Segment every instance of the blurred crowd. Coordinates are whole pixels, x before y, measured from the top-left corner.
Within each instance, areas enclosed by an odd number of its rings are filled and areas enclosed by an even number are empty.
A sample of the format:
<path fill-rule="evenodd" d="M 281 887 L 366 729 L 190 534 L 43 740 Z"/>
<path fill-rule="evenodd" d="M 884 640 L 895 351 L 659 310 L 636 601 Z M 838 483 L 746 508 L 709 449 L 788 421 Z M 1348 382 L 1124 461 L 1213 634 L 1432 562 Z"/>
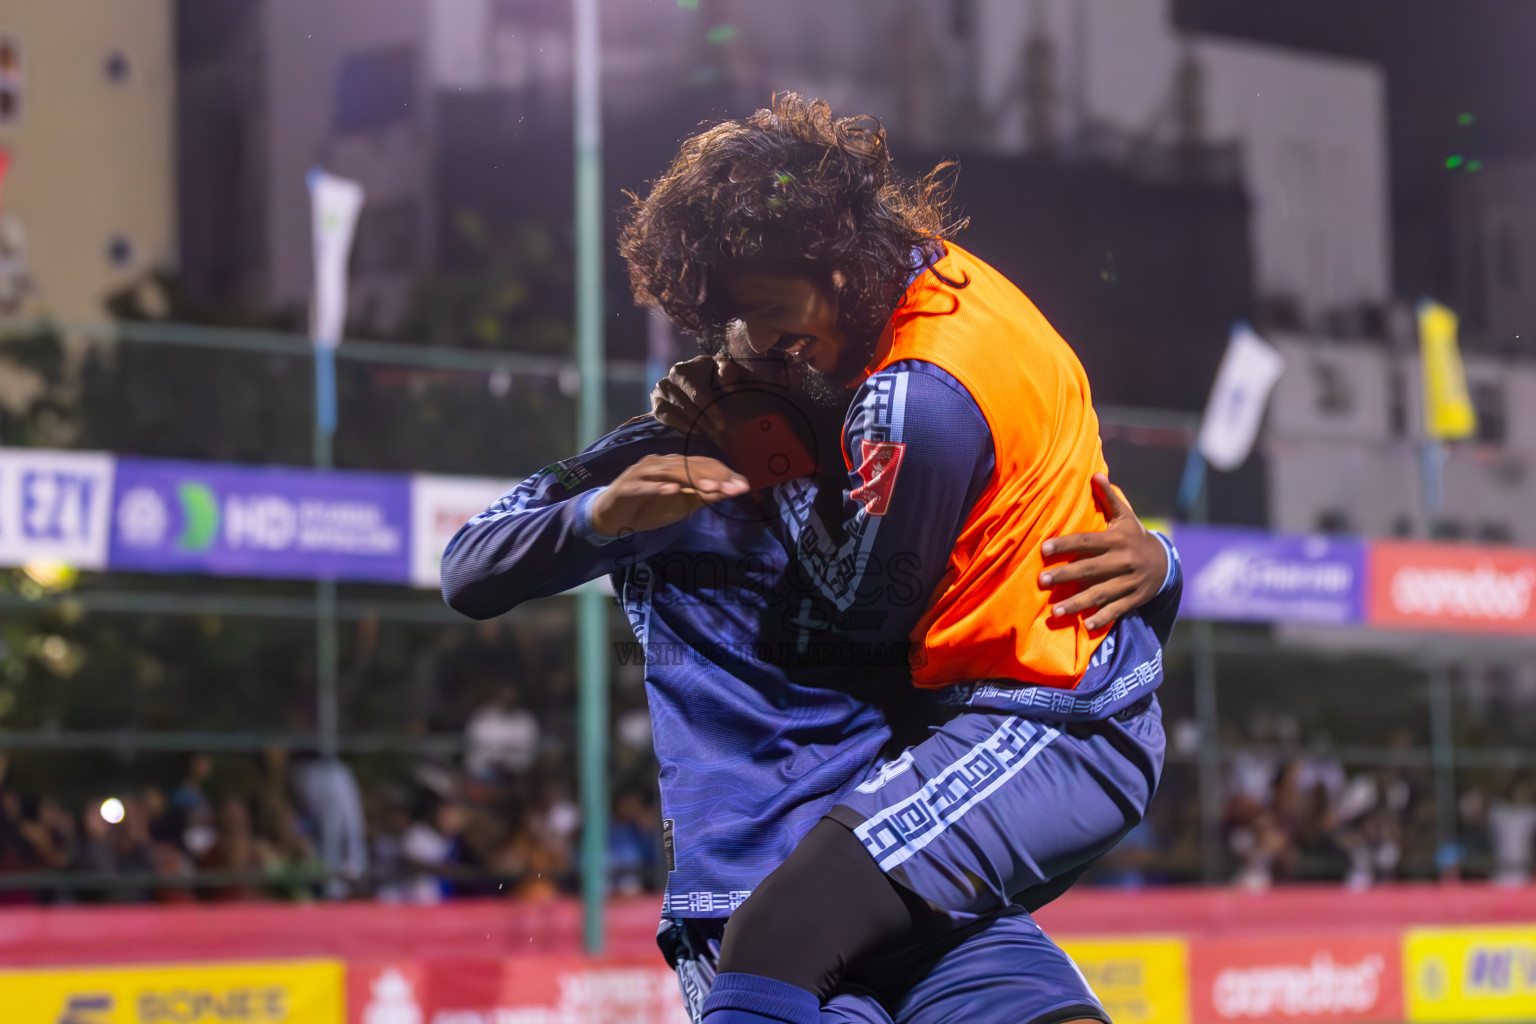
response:
<path fill-rule="evenodd" d="M 425 732 L 459 736 L 451 752 L 329 758 L 275 746 L 256 755 L 195 753 L 181 758 L 157 779 L 68 799 L 16 774 L 0 753 L 0 903 L 365 899 L 430 904 L 460 897 L 554 898 L 576 892 L 582 815 L 575 799 L 574 685 L 561 661 L 542 662 L 512 635 L 488 628 L 443 652 L 434 669 L 438 702 L 426 712 Z M 1170 739 L 1172 757 L 1152 812 L 1087 877 L 1094 884 L 1133 887 L 1206 881 L 1205 850 L 1219 844 L 1223 881 L 1255 889 L 1295 882 L 1339 883 L 1356 889 L 1398 880 L 1489 878 L 1510 886 L 1528 883 L 1536 846 L 1536 775 L 1511 771 L 1458 774 L 1454 844 L 1441 845 L 1433 781 L 1420 738 L 1405 730 L 1392 734 L 1367 765 L 1349 764 L 1307 742 L 1294 718 L 1259 716 L 1243 734 L 1232 728 L 1223 736 L 1217 834 L 1206 831 L 1193 764 L 1196 747 L 1174 722 Z M 656 770 L 639 668 L 614 681 L 608 832 L 609 889 L 621 893 L 656 892 L 664 883 Z"/>
<path fill-rule="evenodd" d="M 1363 888 L 1382 880 L 1423 875 L 1429 865 L 1436 865 L 1451 852 L 1436 850 L 1435 806 L 1429 797 L 1427 772 L 1398 766 L 1374 767 L 1351 770 L 1329 756 L 1248 752 L 1233 757 L 1224 784 L 1223 835 L 1239 884 L 1260 889 L 1278 880 L 1341 880 L 1350 887 Z M 1397 733 L 1388 748 L 1402 753 L 1411 747 L 1412 735 Z"/>
<path fill-rule="evenodd" d="M 462 739 L 455 752 L 330 759 L 273 746 L 257 755 L 196 753 L 182 758 L 169 777 L 67 800 L 37 785 L 37 776 L 13 782 L 9 759 L 0 753 L 0 903 L 173 902 L 267 899 L 368 898 L 391 902 L 430 903 L 466 896 L 547 899 L 575 892 L 582 816 L 574 797 L 574 727 L 569 680 L 556 673 L 538 672 L 545 684 L 526 694 L 513 680 L 526 680 L 529 666 L 514 637 L 489 628 L 441 653 L 432 674 L 450 676 L 435 705 L 423 709 L 422 729 L 441 736 L 451 727 Z M 623 894 L 660 890 L 660 817 L 649 721 L 640 680 L 623 677 L 614 688 L 609 837 L 610 888 Z"/>
<path fill-rule="evenodd" d="M 467 895 L 545 899 L 574 892 L 581 814 L 565 781 L 538 769 L 538 721 L 500 694 L 472 724 L 474 734 L 458 766 L 423 760 L 405 779 L 365 783 L 345 760 L 291 759 L 279 748 L 254 759 L 191 755 L 180 783 L 168 789 L 151 785 L 73 805 L 48 794 L 37 798 L 0 785 L 0 903 L 229 901 L 258 899 L 371 898 L 389 902 L 430 903 Z M 659 819 L 653 787 L 639 785 L 618 791 L 608 827 L 612 889 L 632 893 L 658 889 Z M 249 785 L 207 784 L 221 772 L 253 779 Z M 77 876 L 61 884 L 60 871 Z"/>
<path fill-rule="evenodd" d="M 1511 770 L 1460 775 L 1454 808 L 1456 842 L 1442 845 L 1432 775 L 1411 732 L 1396 730 L 1369 766 L 1347 765 L 1337 757 L 1313 752 L 1299 742 L 1299 727 L 1292 719 L 1260 717 L 1245 737 L 1230 728 L 1222 746 L 1238 752 L 1223 758 L 1218 837 L 1226 882 L 1256 890 L 1294 882 L 1339 883 L 1355 890 L 1390 881 L 1489 879 L 1504 885 L 1527 885 L 1536 851 L 1536 775 Z M 1100 884 L 1128 887 L 1203 880 L 1202 818 L 1190 772 L 1171 771 L 1150 815 L 1105 860 L 1093 877 Z"/>

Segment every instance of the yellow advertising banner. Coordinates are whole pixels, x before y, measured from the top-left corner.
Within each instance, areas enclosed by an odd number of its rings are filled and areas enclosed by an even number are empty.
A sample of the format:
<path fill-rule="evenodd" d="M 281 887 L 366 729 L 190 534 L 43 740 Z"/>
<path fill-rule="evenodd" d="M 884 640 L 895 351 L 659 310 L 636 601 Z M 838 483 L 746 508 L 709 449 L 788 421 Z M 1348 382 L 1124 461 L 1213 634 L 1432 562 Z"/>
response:
<path fill-rule="evenodd" d="M 1536 1020 L 1536 928 L 1477 928 L 1411 929 L 1404 937 L 1404 970 L 1409 1021 L 1458 1022 Z"/>
<path fill-rule="evenodd" d="M 0 972 L 0 1019 L 7 1024 L 344 1024 L 344 968 L 342 962 L 306 960 L 118 967 L 114 966 Z"/>
<path fill-rule="evenodd" d="M 1181 939 L 1158 938 L 1137 940 L 1062 939 L 1058 943 L 1075 961 L 1111 1018 L 1118 1024 L 1189 1024 L 1189 1013 L 1187 944 Z"/>

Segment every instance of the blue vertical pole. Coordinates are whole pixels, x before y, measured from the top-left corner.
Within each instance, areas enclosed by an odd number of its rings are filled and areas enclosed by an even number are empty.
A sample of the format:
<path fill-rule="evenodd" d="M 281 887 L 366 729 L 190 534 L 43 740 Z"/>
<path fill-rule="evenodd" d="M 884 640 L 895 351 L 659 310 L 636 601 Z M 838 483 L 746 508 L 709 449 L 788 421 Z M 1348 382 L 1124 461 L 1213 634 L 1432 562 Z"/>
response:
<path fill-rule="evenodd" d="M 316 720 L 321 757 L 329 763 L 339 757 L 339 655 L 336 582 L 321 579 L 316 585 Z M 314 346 L 316 415 L 314 438 L 314 462 L 317 469 L 329 470 L 333 463 L 333 440 L 338 420 L 334 348 L 318 343 Z M 322 854 L 326 867 L 333 868 L 341 863 L 341 838 L 339 824 L 328 815 L 320 822 Z M 333 877 L 327 880 L 326 891 L 334 897 L 346 895 L 340 880 Z"/>
<path fill-rule="evenodd" d="M 315 368 L 314 376 L 316 407 L 316 426 L 314 440 L 314 462 L 317 468 L 330 469 L 333 462 L 332 452 L 333 441 L 338 419 L 335 349 L 327 345 L 317 343 L 314 347 Z"/>
<path fill-rule="evenodd" d="M 1422 483 L 1422 501 L 1425 522 L 1424 527 L 1426 534 L 1432 536 L 1436 525 L 1441 516 L 1444 505 L 1444 469 L 1447 458 L 1446 444 L 1437 440 L 1424 440 L 1421 449 Z"/>
<path fill-rule="evenodd" d="M 601 214 L 601 100 L 599 0 L 574 0 L 576 314 L 576 360 L 581 382 L 577 430 L 578 445 L 584 447 L 600 437 L 605 419 L 604 401 L 602 264 L 604 241 Z M 608 781 L 607 777 L 609 696 L 606 599 L 601 591 L 588 585 L 577 593 L 580 796 L 583 824 L 581 853 L 584 941 L 588 953 L 602 953 L 605 943 L 604 907 L 607 882 Z"/>
<path fill-rule="evenodd" d="M 1181 518 L 1195 518 L 1195 521 L 1201 521 L 1203 517 L 1196 518 L 1196 509 L 1204 497 L 1207 473 L 1207 464 L 1196 443 L 1189 452 L 1176 496 L 1176 507 Z"/>

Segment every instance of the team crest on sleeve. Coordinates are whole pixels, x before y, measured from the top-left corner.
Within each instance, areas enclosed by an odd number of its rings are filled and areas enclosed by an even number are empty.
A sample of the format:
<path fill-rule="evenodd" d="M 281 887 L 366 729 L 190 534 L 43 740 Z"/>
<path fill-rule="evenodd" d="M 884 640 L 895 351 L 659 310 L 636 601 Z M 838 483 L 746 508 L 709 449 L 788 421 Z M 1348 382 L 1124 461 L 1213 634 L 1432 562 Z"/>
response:
<path fill-rule="evenodd" d="M 857 471 L 862 484 L 852 492 L 851 497 L 862 502 L 869 516 L 883 516 L 887 512 L 905 450 L 905 442 L 875 442 L 860 438 L 861 452 L 861 461 Z"/>

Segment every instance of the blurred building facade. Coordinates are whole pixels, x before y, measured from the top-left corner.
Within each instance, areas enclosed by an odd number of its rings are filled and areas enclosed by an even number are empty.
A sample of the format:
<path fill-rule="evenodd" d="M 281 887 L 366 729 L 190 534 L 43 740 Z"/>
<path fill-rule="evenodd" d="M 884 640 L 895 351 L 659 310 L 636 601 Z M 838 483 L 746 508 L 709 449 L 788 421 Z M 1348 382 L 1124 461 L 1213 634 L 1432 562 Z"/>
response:
<path fill-rule="evenodd" d="M 1457 308 L 1461 314 L 1462 335 L 1469 346 L 1499 353 L 1528 354 L 1536 350 L 1536 281 L 1531 258 L 1536 254 L 1536 157 L 1496 161 L 1461 179 L 1453 194 L 1452 229 Z"/>
<path fill-rule="evenodd" d="M 978 157 L 1023 156 L 1133 165 L 1173 179 L 1215 164 L 1229 166 L 1249 198 L 1249 243 L 1255 300 L 1309 322 L 1339 310 L 1383 305 L 1391 296 L 1382 78 L 1367 64 L 1182 34 L 1173 27 L 1167 0 L 950 0 L 938 4 L 884 0 L 768 5 L 722 0 L 677 4 L 608 0 L 603 4 L 605 105 L 612 144 L 654 130 L 662 144 L 637 175 L 611 166 L 609 191 L 639 185 L 658 170 L 678 136 L 702 119 L 742 113 L 784 88 L 824 97 L 838 110 L 876 112 L 892 130 L 899 158 L 922 152 Z M 558 209 L 569 188 L 559 180 L 561 133 L 568 133 L 571 64 L 569 10 L 526 0 L 333 0 L 213 0 L 183 4 L 183 61 L 188 81 L 224 80 L 223 101 L 190 95 L 183 107 L 185 123 L 201 127 L 182 150 L 198 212 L 187 216 L 188 250 L 210 251 L 232 236 L 221 219 L 247 218 L 244 264 L 204 288 L 240 290 L 252 300 L 283 306 L 308 297 L 308 226 L 303 173 L 317 162 L 362 181 L 370 196 L 359 231 L 356 277 L 361 302 L 391 320 L 413 275 L 438 263 L 451 241 L 455 189 L 477 173 L 506 192 L 533 191 L 536 206 Z M 209 153 L 240 151 L 240 168 Z"/>
<path fill-rule="evenodd" d="M 442 239 L 454 233 L 452 210 L 444 215 L 441 199 L 465 171 L 487 177 L 501 190 L 532 193 L 534 207 L 558 219 L 569 220 L 568 180 L 530 179 L 529 167 L 509 162 L 508 138 L 525 135 L 548 147 L 541 126 L 566 139 L 555 165 L 568 160 L 572 65 L 569 6 L 507 0 L 181 0 L 181 62 L 187 86 L 183 102 L 184 236 L 188 285 L 198 297 L 272 309 L 303 307 L 311 290 L 310 223 L 305 174 L 316 166 L 361 182 L 366 194 L 352 262 L 353 310 L 359 319 L 388 330 L 405 310 L 413 283 L 439 265 Z M 686 76 L 690 49 L 706 45 L 699 12 L 668 5 L 658 20 L 655 5 L 604 4 L 605 105 L 610 114 L 654 101 L 670 70 Z M 456 103 L 481 115 L 485 98 L 497 99 L 494 118 L 469 127 L 469 150 L 445 140 L 441 110 Z"/>
<path fill-rule="evenodd" d="M 716 0 L 684 5 L 604 0 L 605 188 L 612 215 L 665 164 L 679 139 L 702 120 L 746 112 L 780 88 L 826 97 L 837 109 L 881 114 L 908 173 L 959 157 L 958 203 L 974 220 L 961 239 L 1021 283 L 1084 357 L 1100 403 L 1199 410 L 1234 320 L 1247 317 L 1278 339 L 1289 367 L 1275 397 L 1265 444 L 1243 474 L 1212 482 L 1235 499 L 1215 517 L 1281 528 L 1536 542 L 1536 522 L 1521 512 L 1535 439 L 1524 420 L 1526 374 L 1483 341 L 1516 334 L 1530 314 L 1519 254 L 1536 250 L 1536 165 L 1510 164 L 1466 177 L 1458 213 L 1459 297 L 1470 366 L 1484 436 L 1451 454 L 1443 514 L 1425 515 L 1420 485 L 1416 367 L 1408 334 L 1386 341 L 1393 294 L 1383 74 L 1367 63 L 1191 34 L 1174 27 L 1168 0 L 948 0 L 942 4 L 864 0 L 785 7 Z M 536 222 L 552 241 L 551 264 L 570 261 L 571 178 L 569 9 L 534 0 L 198 0 L 181 5 L 183 242 L 189 281 L 260 307 L 304 306 L 310 287 L 307 169 L 318 164 L 361 181 L 368 193 L 353 265 L 355 312 L 388 330 L 422 275 L 466 262 L 458 221 L 468 212 L 502 233 Z M 648 321 L 630 308 L 622 266 L 609 252 L 610 351 L 636 356 L 655 344 Z M 558 281 L 539 299 L 560 314 L 573 299 Z M 1161 494 L 1149 477 L 1176 477 L 1160 465 L 1135 492 Z"/>
<path fill-rule="evenodd" d="M 0 190 L 0 314 L 43 312 L 69 322 L 101 320 L 104 298 L 150 269 L 174 265 L 177 256 L 175 73 L 172 0 L 130 0 L 104 5 L 85 0 L 3 0 L 0 9 L 0 145 L 10 163 Z"/>
<path fill-rule="evenodd" d="M 1381 308 L 1392 296 L 1384 79 L 1379 69 L 1366 63 L 1190 34 L 1174 28 L 1170 0 L 956 0 L 899 7 L 880 0 L 809 6 L 789 19 L 776 7 L 720 0 L 712 12 L 736 29 L 726 69 L 750 96 L 762 97 L 775 88 L 792 88 L 826 97 L 842 108 L 878 112 L 907 144 L 970 153 L 1049 152 L 1067 160 L 1091 157 L 1149 164 L 1167 153 L 1209 146 L 1234 150 L 1250 203 L 1252 262 L 1258 299 L 1309 323 L 1364 306 Z"/>
<path fill-rule="evenodd" d="M 1255 290 L 1265 303 L 1292 307 L 1310 322 L 1341 310 L 1383 305 L 1392 295 L 1384 81 L 1380 70 L 1368 64 L 1189 34 L 1175 30 L 1167 0 L 1039 0 L 1033 3 L 988 2 L 978 44 L 984 105 L 999 112 L 994 134 L 1000 145 L 1038 146 L 1109 137 L 1132 149 L 1154 143 L 1230 143 L 1240 151 L 1243 182 L 1250 197 Z M 1054 120 L 1061 126 L 1056 137 L 1030 138 L 1030 112 L 1041 87 L 1029 64 L 1048 59 L 1058 68 Z"/>
<path fill-rule="evenodd" d="M 200 298 L 265 309 L 305 306 L 312 286 L 309 198 L 304 177 L 315 166 L 360 181 L 367 197 L 354 249 L 354 308 L 387 318 L 400 307 L 416 276 L 429 265 L 432 224 L 432 124 L 423 48 L 429 23 L 421 0 L 339 0 L 322 4 L 293 0 L 215 0 L 181 4 L 181 59 L 185 84 L 182 106 L 183 232 L 188 287 Z"/>
<path fill-rule="evenodd" d="M 1422 483 L 1419 361 L 1409 345 L 1391 346 L 1373 341 L 1279 335 L 1271 338 L 1286 358 L 1286 369 L 1270 402 L 1266 447 L 1272 527 L 1291 532 L 1356 533 L 1372 536 L 1437 536 L 1445 539 L 1536 546 L 1536 400 L 1536 365 L 1490 354 L 1469 354 L 1466 359 L 1467 380 L 1479 420 L 1477 438 L 1452 446 L 1444 470 L 1443 499 L 1439 511 L 1426 510 Z"/>

